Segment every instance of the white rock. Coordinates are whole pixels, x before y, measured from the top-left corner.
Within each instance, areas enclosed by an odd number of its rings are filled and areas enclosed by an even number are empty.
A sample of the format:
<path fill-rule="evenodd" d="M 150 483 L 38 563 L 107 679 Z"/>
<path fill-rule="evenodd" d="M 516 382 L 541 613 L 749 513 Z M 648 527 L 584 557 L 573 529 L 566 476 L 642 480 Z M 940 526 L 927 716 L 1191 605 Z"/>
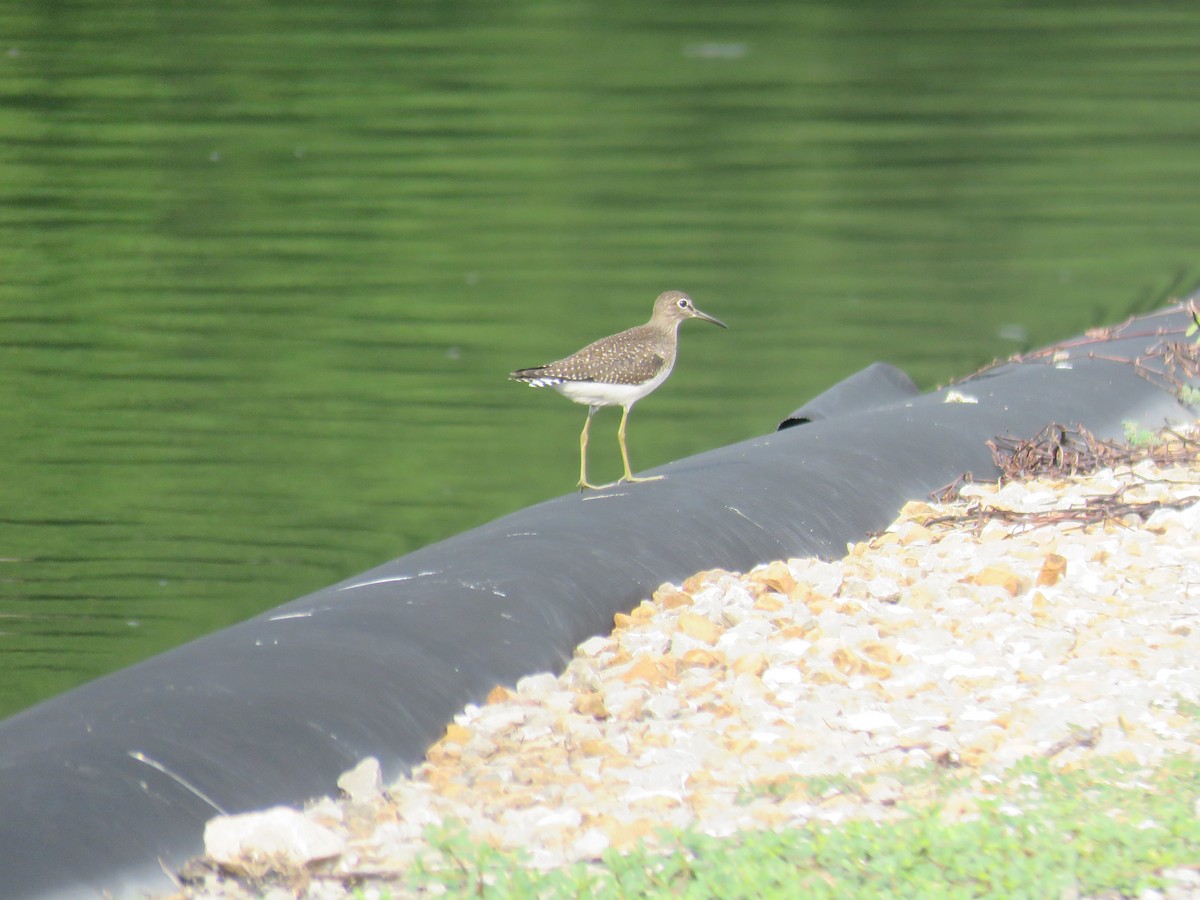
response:
<path fill-rule="evenodd" d="M 598 635 L 587 639 L 578 646 L 576 651 L 580 656 L 587 657 L 596 657 L 607 650 L 611 649 L 610 643 L 611 639 L 607 636 L 602 635 Z"/>
<path fill-rule="evenodd" d="M 620 649 L 630 656 L 636 656 L 640 654 L 646 654 L 654 656 L 661 656 L 667 651 L 670 641 L 669 636 L 661 631 L 636 629 L 623 632 L 620 638 Z"/>
<path fill-rule="evenodd" d="M 959 720 L 962 722 L 967 722 L 984 723 L 994 721 L 998 714 L 994 711 L 985 708 L 980 706 L 972 706 L 965 709 L 960 713 Z"/>
<path fill-rule="evenodd" d="M 894 718 L 888 713 L 877 710 L 867 710 L 847 715 L 843 721 L 850 730 L 866 732 L 889 731 L 895 730 L 898 726 Z"/>
<path fill-rule="evenodd" d="M 570 855 L 572 859 L 577 860 L 589 859 L 598 860 L 609 847 L 611 842 L 606 834 L 598 828 L 588 828 L 571 844 Z"/>
<path fill-rule="evenodd" d="M 482 708 L 476 717 L 474 722 L 476 729 L 493 734 L 505 734 L 513 730 L 526 721 L 526 711 L 518 707 L 506 704 L 498 704 Z"/>
<path fill-rule="evenodd" d="M 379 761 L 373 757 L 368 757 L 354 767 L 342 774 L 337 780 L 337 786 L 355 803 L 368 803 L 379 797 L 382 792 L 382 774 Z"/>
<path fill-rule="evenodd" d="M 762 676 L 763 683 L 774 688 L 784 685 L 799 685 L 804 683 L 806 679 L 805 673 L 795 666 L 787 665 L 773 666 L 765 671 Z"/>
<path fill-rule="evenodd" d="M 948 681 L 956 678 L 979 679 L 991 678 L 1001 673 L 1001 668 L 993 666 L 974 666 L 952 665 L 944 671 L 943 675 Z"/>
<path fill-rule="evenodd" d="M 268 857 L 301 866 L 313 861 L 336 857 L 345 850 L 345 840 L 332 831 L 311 821 L 295 809 L 279 806 L 264 811 L 214 818 L 205 825 L 204 838 L 206 854 L 220 864 L 236 868 L 240 860 Z"/>
<path fill-rule="evenodd" d="M 656 694 L 646 701 L 643 708 L 645 712 L 657 719 L 664 720 L 676 718 L 681 711 L 682 705 L 679 700 L 670 695 L 662 694 Z"/>
<path fill-rule="evenodd" d="M 557 690 L 558 686 L 558 679 L 551 673 L 538 673 L 520 679 L 516 686 L 516 692 L 524 697 L 531 698 L 542 697 Z"/>

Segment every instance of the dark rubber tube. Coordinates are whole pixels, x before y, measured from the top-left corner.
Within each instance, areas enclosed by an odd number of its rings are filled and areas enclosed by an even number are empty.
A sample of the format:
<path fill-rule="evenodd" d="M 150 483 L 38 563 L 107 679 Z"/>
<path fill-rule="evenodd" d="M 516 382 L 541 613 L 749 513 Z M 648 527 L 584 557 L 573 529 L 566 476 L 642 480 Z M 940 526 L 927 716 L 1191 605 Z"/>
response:
<path fill-rule="evenodd" d="M 659 468 L 666 480 L 558 498 L 510 515 L 66 693 L 0 723 L 0 897 L 127 896 L 174 887 L 164 871 L 201 852 L 203 824 L 212 815 L 304 800 L 332 791 L 337 774 L 372 754 L 392 779 L 419 760 L 456 711 L 500 685 L 538 671 L 560 671 L 583 638 L 610 630 L 614 613 L 629 610 L 661 584 L 713 566 L 742 571 L 767 560 L 807 555 L 841 557 L 846 544 L 887 526 L 906 500 L 924 498 L 964 473 L 996 477 L 987 441 L 1000 434 L 1029 438 L 1050 423 L 1080 423 L 1103 437 L 1119 437 L 1126 419 L 1149 429 L 1194 418 L 1190 411 L 1126 360 L 1145 356 L 1168 328 L 1179 340 L 1189 318 L 1178 308 L 1129 323 L 1096 359 L 1080 348 L 1055 365 L 1048 356 L 1002 366 L 946 392 L 917 395 L 904 374 L 885 366 L 870 367 L 795 412 L 779 431 Z"/>

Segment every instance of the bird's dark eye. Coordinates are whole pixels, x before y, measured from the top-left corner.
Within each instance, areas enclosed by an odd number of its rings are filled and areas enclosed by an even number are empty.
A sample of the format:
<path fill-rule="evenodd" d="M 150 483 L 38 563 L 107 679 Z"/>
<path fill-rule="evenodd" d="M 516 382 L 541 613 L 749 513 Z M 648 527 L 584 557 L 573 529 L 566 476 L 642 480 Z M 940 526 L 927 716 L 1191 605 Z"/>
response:
<path fill-rule="evenodd" d="M 677 301 L 677 305 L 682 309 L 686 309 L 689 305 L 689 301 L 686 299 L 681 299 Z"/>

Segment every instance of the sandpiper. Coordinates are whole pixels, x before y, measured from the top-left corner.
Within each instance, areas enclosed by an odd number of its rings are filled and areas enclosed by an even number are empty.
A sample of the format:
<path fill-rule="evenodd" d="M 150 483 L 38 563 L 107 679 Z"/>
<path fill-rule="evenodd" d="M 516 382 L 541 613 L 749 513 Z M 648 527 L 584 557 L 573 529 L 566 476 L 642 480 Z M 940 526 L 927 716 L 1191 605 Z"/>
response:
<path fill-rule="evenodd" d="M 688 295 L 679 291 L 666 291 L 656 299 L 652 316 L 646 324 L 597 340 L 570 356 L 542 366 L 517 370 L 510 377 L 534 387 L 551 387 L 568 398 L 589 408 L 580 439 L 580 490 L 612 486 L 590 484 L 587 479 L 587 450 L 589 426 L 593 416 L 600 407 L 620 405 L 623 409 L 618 436 L 625 475 L 616 483 L 658 480 L 664 476 L 636 477 L 631 472 L 626 443 L 626 424 L 631 407 L 662 384 L 671 372 L 676 359 L 679 323 L 690 318 L 699 318 L 725 328 L 724 322 L 697 309 Z"/>

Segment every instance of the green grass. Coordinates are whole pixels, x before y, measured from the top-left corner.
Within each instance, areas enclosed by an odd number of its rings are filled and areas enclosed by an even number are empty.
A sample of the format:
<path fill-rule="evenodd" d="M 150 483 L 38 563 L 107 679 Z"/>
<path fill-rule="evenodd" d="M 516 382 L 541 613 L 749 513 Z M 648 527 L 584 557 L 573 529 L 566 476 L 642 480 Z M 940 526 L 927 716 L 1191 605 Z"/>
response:
<path fill-rule="evenodd" d="M 979 804 L 976 816 L 948 815 L 944 802 L 950 792 L 963 790 L 965 776 L 929 769 L 936 800 L 887 823 L 851 822 L 835 827 L 811 825 L 779 833 L 756 832 L 720 839 L 689 832 L 664 835 L 671 852 L 607 853 L 601 863 L 537 873 L 523 867 L 523 857 L 469 841 L 463 829 L 450 825 L 429 832 L 431 853 L 388 898 L 430 889 L 456 897 L 521 898 L 736 897 L 921 898 L 1105 896 L 1136 895 L 1144 889 L 1164 886 L 1161 870 L 1200 864 L 1200 762 L 1176 757 L 1156 770 L 1099 762 L 1086 771 L 1058 772 L 1041 760 L 1017 766 L 996 783 L 976 781 L 970 791 Z M 853 793 L 863 792 L 839 778 L 837 785 Z"/>
<path fill-rule="evenodd" d="M 1161 432 L 1148 429 L 1134 422 L 1126 420 L 1122 422 L 1125 442 L 1132 447 L 1152 446 L 1161 442 L 1163 438 Z"/>

